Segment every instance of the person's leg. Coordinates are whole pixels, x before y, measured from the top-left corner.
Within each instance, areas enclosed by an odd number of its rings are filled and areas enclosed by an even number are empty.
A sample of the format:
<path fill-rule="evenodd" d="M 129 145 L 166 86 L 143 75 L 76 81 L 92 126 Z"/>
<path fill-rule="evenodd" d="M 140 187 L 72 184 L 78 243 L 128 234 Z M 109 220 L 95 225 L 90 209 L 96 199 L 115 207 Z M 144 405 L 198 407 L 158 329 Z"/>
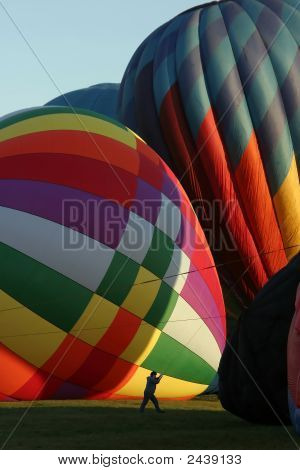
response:
<path fill-rule="evenodd" d="M 154 405 L 157 412 L 161 412 L 162 410 L 160 408 L 157 398 L 156 399 L 155 395 L 151 395 L 150 398 L 150 399 Z"/>
<path fill-rule="evenodd" d="M 144 398 L 141 404 L 140 408 L 140 412 L 144 412 L 144 410 L 149 400 L 149 396 L 146 396 L 144 393 Z"/>

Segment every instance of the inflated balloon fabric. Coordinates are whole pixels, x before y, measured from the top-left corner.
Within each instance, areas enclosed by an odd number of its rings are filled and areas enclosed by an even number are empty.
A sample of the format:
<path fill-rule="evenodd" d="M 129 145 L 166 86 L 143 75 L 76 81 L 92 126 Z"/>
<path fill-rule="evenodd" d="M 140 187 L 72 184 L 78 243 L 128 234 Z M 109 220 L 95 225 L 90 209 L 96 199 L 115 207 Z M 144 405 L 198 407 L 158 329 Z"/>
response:
<path fill-rule="evenodd" d="M 221 402 L 225 409 L 247 420 L 262 423 L 289 423 L 287 367 L 287 347 L 289 330 L 295 310 L 296 291 L 300 280 L 300 254 L 298 254 L 263 287 L 247 311 L 240 316 L 235 332 L 228 340 L 219 366 L 219 395 Z"/>
<path fill-rule="evenodd" d="M 297 433 L 300 433 L 300 284 L 297 293 L 295 309 L 295 314 L 291 324 L 288 340 L 288 355 L 287 359 L 288 363 L 288 397 L 291 420 Z"/>
<path fill-rule="evenodd" d="M 192 200 L 203 208 L 200 217 L 202 225 L 209 233 L 208 239 L 224 283 L 230 288 L 226 302 L 228 307 L 233 293 L 241 306 L 248 304 L 261 287 L 299 251 L 300 239 L 300 195 L 298 174 L 300 149 L 300 51 L 300 6 L 298 0 L 225 0 L 201 5 L 179 15 L 153 32 L 139 47 L 129 63 L 121 84 L 119 102 L 119 118 L 128 126 L 137 132 L 170 164 Z"/>
<path fill-rule="evenodd" d="M 49 101 L 46 105 L 57 106 L 66 106 L 84 109 L 102 114 L 111 118 L 116 119 L 117 115 L 117 103 L 119 88 L 119 84 L 111 83 L 102 83 L 85 88 L 68 92 Z"/>
<path fill-rule="evenodd" d="M 88 111 L 73 112 L 70 108 L 43 107 L 12 115 L 0 121 L 0 342 L 0 399 L 29 400 L 55 398 L 117 398 L 142 396 L 147 375 L 154 369 L 166 375 L 158 388 L 158 396 L 168 398 L 185 398 L 200 394 L 214 378 L 225 342 L 225 317 L 222 293 L 212 257 L 201 228 L 184 190 L 163 160 L 135 134 L 122 125 Z"/>

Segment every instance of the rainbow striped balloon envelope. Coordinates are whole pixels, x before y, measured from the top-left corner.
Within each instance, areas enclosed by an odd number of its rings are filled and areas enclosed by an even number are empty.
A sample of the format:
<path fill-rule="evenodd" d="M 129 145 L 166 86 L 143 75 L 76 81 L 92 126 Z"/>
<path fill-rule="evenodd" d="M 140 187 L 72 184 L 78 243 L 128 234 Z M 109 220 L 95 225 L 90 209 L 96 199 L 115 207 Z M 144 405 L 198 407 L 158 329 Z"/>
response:
<path fill-rule="evenodd" d="M 0 121 L 0 359 L 0 396 L 2 400 L 14 399 L 19 400 L 81 398 L 132 398 L 142 396 L 146 378 L 152 369 L 166 375 L 158 388 L 158 396 L 166 398 L 185 398 L 194 396 L 205 390 L 215 376 L 225 339 L 225 317 L 222 293 L 212 257 L 197 218 L 181 185 L 161 158 L 137 136 L 126 127 L 92 112 L 61 107 L 42 107 L 13 114 Z"/>

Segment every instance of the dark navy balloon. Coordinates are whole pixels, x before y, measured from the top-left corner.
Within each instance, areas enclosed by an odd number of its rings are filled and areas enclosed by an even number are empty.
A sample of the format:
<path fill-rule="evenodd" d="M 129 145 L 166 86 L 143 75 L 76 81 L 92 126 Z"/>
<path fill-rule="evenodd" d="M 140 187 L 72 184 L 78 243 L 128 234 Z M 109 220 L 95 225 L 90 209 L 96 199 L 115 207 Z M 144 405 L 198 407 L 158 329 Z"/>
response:
<path fill-rule="evenodd" d="M 288 342 L 287 360 L 288 364 L 288 397 L 290 414 L 291 420 L 297 433 L 300 434 L 300 283 L 297 292 L 295 310 L 295 314 L 292 321 L 289 333 Z"/>
<path fill-rule="evenodd" d="M 118 92 L 119 90 L 119 84 L 111 83 L 105 83 L 99 84 L 90 87 L 72 91 L 57 97 L 47 103 L 47 105 L 60 106 L 70 106 L 76 108 L 81 108 L 96 112 L 105 115 L 114 119 L 117 119 L 116 113 Z"/>

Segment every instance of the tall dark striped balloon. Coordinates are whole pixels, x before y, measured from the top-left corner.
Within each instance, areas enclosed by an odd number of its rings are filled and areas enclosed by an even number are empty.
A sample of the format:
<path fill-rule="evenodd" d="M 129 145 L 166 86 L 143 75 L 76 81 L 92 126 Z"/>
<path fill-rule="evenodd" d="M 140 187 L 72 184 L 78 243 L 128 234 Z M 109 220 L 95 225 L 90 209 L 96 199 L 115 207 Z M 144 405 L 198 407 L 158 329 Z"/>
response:
<path fill-rule="evenodd" d="M 179 15 L 153 32 L 139 47 L 132 58 L 124 75 L 120 90 L 119 111 L 121 120 L 137 132 L 168 161 L 193 201 L 200 199 L 204 213 L 202 219 L 217 263 L 223 265 L 219 270 L 226 283 L 239 299 L 247 303 L 272 275 L 278 271 L 300 248 L 300 201 L 299 180 L 300 132 L 300 3 L 296 0 L 225 0 L 199 6 Z"/>

